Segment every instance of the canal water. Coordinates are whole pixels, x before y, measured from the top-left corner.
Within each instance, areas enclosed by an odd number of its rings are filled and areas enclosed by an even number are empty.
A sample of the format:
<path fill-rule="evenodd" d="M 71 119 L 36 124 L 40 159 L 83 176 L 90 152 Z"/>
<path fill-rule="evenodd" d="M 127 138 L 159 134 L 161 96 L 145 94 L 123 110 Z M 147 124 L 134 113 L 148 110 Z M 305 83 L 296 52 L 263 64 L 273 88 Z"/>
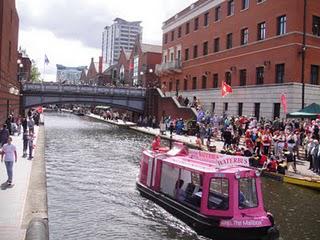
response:
<path fill-rule="evenodd" d="M 158 206 L 142 197 L 135 188 L 135 183 L 139 168 L 139 160 L 142 149 L 150 145 L 151 137 L 133 131 L 129 131 L 115 126 L 65 113 L 45 113 L 46 144 L 45 155 L 47 163 L 47 176 L 50 236 L 50 240 L 71 240 L 142 239 L 162 240 L 167 239 L 206 239 L 197 235 L 193 230 Z M 266 209 L 270 210 L 275 216 L 276 222 L 281 232 L 281 240 L 315 240 L 320 239 L 320 193 L 310 190 L 265 179 L 263 183 Z"/>

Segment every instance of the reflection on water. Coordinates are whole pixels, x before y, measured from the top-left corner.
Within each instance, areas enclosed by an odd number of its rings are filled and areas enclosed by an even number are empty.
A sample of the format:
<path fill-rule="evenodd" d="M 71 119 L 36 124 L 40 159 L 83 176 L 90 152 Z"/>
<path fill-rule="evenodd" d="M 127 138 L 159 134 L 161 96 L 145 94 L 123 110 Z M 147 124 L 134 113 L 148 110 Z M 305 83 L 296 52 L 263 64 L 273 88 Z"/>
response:
<path fill-rule="evenodd" d="M 204 239 L 183 223 L 152 202 L 140 196 L 135 187 L 135 182 L 139 169 L 139 160 L 142 149 L 149 146 L 151 140 L 150 136 L 145 135 L 85 118 L 81 118 L 68 114 L 46 113 L 45 119 L 46 137 L 46 152 L 50 235 L 51 240 L 66 240 L 143 239 L 187 239 Z M 320 223 L 319 210 L 320 198 L 319 194 L 311 191 L 269 180 L 264 180 L 265 203 L 267 208 L 273 213 L 280 228 L 283 239 L 287 240 L 300 239 L 317 239 L 320 234 Z"/>

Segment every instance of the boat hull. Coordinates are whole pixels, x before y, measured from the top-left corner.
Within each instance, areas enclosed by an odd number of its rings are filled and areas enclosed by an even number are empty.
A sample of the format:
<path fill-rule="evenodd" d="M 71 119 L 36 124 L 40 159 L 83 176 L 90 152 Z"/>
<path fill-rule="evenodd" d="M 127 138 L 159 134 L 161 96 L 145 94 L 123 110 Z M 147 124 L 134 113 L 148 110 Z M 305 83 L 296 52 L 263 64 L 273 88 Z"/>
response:
<path fill-rule="evenodd" d="M 316 190 L 320 191 L 320 182 L 318 181 L 313 181 L 305 179 L 297 178 L 288 176 L 284 176 L 283 180 L 284 182 L 297 185 L 302 186 Z"/>
<path fill-rule="evenodd" d="M 220 217 L 210 217 L 203 215 L 192 209 L 168 197 L 163 194 L 156 192 L 137 182 L 136 184 L 137 188 L 142 196 L 147 198 L 159 205 L 191 227 L 200 235 L 218 240 L 269 240 L 278 239 L 279 235 L 278 230 L 274 227 L 250 228 L 242 229 L 244 228 L 225 228 L 219 227 L 220 220 L 227 219 Z"/>

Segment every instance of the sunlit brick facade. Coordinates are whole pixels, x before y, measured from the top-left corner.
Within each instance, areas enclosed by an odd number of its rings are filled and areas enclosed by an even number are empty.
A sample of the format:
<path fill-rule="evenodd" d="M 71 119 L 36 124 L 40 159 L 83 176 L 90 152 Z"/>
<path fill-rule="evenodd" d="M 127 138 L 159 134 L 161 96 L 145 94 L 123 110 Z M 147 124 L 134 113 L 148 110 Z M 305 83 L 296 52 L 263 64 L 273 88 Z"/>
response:
<path fill-rule="evenodd" d="M 5 0 L 0 2 L 0 124 L 3 124 L 8 114 L 13 112 L 17 116 L 19 112 L 19 100 L 18 91 L 20 87 L 18 80 L 17 71 L 17 64 L 18 54 L 17 50 L 18 40 L 19 18 L 17 12 L 15 4 L 15 0 Z M 16 94 L 9 93 L 10 88 L 16 89 Z"/>
<path fill-rule="evenodd" d="M 174 95 L 177 91 L 185 97 L 198 96 L 205 109 L 220 114 L 226 112 L 230 115 L 253 115 L 271 118 L 284 115 L 280 105 L 280 93 L 286 93 L 288 101 L 288 110 L 292 111 L 300 109 L 302 105 L 302 82 L 303 76 L 305 83 L 305 104 L 320 102 L 319 85 L 320 75 L 320 1 L 314 0 L 206 0 L 200 0 L 169 19 L 163 25 L 163 51 L 162 64 L 157 67 L 161 80 Z M 226 81 L 234 88 L 234 93 L 224 98 L 221 97 L 220 88 L 222 81 Z M 306 27 L 305 36 L 305 44 L 303 44 L 304 28 L 304 22 Z M 305 56 L 305 66 L 301 66 L 303 55 Z M 306 1 L 306 10 L 304 13 L 304 5 Z"/>

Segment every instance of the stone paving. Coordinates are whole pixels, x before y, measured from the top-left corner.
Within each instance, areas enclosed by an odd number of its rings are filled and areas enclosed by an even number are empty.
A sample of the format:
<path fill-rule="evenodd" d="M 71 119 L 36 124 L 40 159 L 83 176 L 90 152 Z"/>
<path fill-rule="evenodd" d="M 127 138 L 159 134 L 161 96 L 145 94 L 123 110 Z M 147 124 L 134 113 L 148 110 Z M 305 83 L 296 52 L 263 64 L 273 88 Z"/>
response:
<path fill-rule="evenodd" d="M 13 186 L 8 188 L 5 183 L 7 179 L 7 175 L 5 166 L 4 162 L 1 162 L 0 167 L 0 182 L 1 186 L 0 193 L 0 239 L 7 240 L 22 240 L 25 238 L 25 234 L 26 230 L 22 228 L 23 215 L 25 206 L 30 176 L 32 165 L 32 160 L 27 160 L 27 158 L 22 158 L 23 146 L 22 135 L 18 136 L 12 136 L 13 140 L 13 144 L 16 146 L 18 158 L 17 159 L 17 163 L 14 163 L 13 176 Z M 38 127 L 35 127 L 35 136 L 37 136 L 38 131 Z M 35 138 L 34 143 L 35 145 L 37 138 Z"/>

